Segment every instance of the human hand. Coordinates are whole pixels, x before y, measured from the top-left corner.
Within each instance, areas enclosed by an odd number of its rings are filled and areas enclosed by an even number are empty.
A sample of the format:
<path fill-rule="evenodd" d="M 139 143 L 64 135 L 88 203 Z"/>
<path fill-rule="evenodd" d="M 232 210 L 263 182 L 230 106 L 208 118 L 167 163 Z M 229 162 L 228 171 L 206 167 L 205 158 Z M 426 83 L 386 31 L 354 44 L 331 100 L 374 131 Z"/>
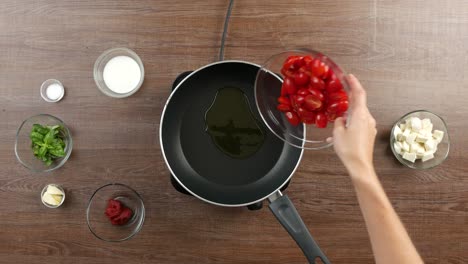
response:
<path fill-rule="evenodd" d="M 367 96 L 365 91 L 357 78 L 351 74 L 346 77 L 350 85 L 350 109 L 348 114 L 350 119 L 347 128 L 345 118 L 338 118 L 335 120 L 333 134 L 334 149 L 337 154 L 350 174 L 352 178 L 358 177 L 364 170 L 373 169 L 373 151 L 375 139 L 377 133 L 375 120 L 370 113 L 367 107 Z"/>

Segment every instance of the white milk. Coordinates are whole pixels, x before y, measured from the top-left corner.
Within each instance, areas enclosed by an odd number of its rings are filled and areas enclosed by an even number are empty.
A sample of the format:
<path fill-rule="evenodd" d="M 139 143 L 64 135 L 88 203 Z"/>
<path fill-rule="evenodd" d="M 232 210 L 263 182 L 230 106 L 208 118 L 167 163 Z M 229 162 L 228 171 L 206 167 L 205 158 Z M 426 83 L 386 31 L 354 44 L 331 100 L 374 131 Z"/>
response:
<path fill-rule="evenodd" d="M 107 87 L 114 92 L 123 94 L 130 92 L 136 88 L 140 80 L 141 76 L 141 72 L 140 68 L 138 64 L 135 60 L 130 57 L 126 56 L 116 56 L 107 62 L 104 68 L 103 73 L 103 79 Z"/>
<path fill-rule="evenodd" d="M 62 97 L 64 93 L 64 89 L 60 84 L 54 83 L 53 83 L 46 88 L 46 96 L 51 100 L 57 100 L 61 97 Z"/>

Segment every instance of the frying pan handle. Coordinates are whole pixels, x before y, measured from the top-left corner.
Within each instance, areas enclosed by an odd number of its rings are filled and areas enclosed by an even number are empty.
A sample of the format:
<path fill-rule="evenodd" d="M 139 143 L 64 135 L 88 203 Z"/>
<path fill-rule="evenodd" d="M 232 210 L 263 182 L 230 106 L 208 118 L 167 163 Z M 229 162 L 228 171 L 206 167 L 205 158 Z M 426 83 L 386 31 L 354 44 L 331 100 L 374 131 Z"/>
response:
<path fill-rule="evenodd" d="M 285 194 L 284 196 L 278 191 L 268 198 L 270 201 L 269 207 L 277 219 L 288 232 L 302 250 L 310 264 L 315 264 L 320 259 L 324 264 L 329 264 L 330 262 L 314 240 L 308 230 L 293 204 L 289 198 Z"/>

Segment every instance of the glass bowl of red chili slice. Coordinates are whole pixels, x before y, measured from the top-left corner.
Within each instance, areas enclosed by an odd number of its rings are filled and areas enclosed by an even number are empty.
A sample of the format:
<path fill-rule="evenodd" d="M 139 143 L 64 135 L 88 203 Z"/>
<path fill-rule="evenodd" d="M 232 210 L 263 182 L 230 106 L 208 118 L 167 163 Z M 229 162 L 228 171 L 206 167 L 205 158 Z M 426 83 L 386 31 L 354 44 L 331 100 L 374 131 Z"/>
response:
<path fill-rule="evenodd" d="M 111 183 L 100 187 L 93 194 L 89 201 L 86 213 L 88 226 L 91 233 L 101 240 L 109 242 L 121 242 L 129 239 L 138 233 L 142 228 L 145 216 L 145 208 L 141 196 L 133 189 L 126 185 L 118 183 Z"/>
<path fill-rule="evenodd" d="M 258 110 L 264 122 L 271 132 L 286 142 L 296 147 L 306 149 L 322 149 L 332 145 L 331 139 L 333 127 L 333 123 L 337 118 L 346 116 L 348 108 L 348 95 L 349 87 L 344 71 L 334 62 L 330 58 L 319 52 L 305 49 L 300 49 L 279 53 L 269 58 L 261 67 L 257 75 L 255 83 L 255 97 Z"/>

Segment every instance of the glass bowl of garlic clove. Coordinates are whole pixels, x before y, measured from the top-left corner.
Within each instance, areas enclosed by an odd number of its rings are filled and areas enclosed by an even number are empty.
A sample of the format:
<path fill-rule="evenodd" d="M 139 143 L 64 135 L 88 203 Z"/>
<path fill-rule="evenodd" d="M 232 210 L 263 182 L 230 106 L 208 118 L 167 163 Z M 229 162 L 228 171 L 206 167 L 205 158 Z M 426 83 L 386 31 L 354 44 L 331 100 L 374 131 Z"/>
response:
<path fill-rule="evenodd" d="M 44 205 L 49 208 L 57 208 L 61 206 L 64 202 L 65 198 L 65 192 L 63 188 L 59 185 L 55 184 L 47 184 L 43 189 L 41 193 L 41 200 Z"/>

